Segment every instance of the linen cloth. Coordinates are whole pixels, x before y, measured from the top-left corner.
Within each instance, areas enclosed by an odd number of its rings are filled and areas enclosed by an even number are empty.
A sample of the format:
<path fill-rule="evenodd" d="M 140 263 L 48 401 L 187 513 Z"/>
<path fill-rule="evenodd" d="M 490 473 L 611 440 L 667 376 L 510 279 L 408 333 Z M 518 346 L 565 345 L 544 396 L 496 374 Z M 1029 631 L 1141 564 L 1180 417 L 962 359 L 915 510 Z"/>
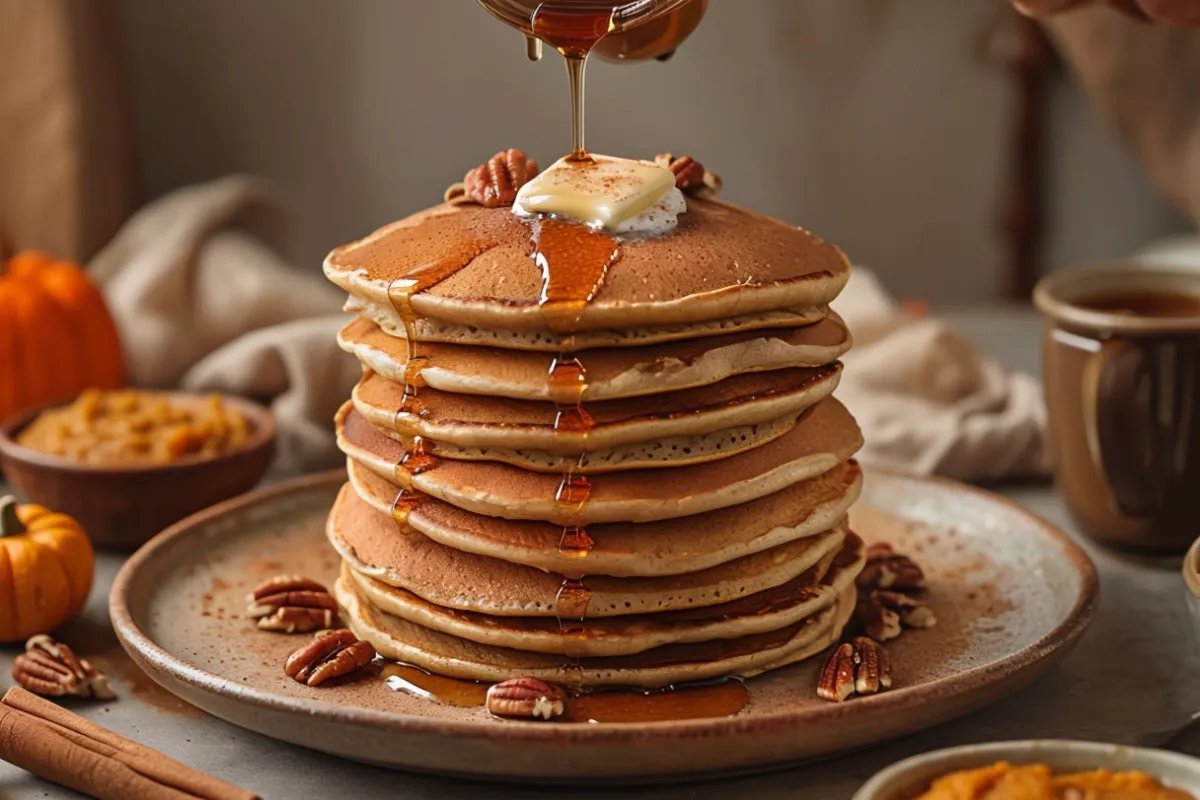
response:
<path fill-rule="evenodd" d="M 290 470 L 309 470 L 341 463 L 330 421 L 362 373 L 357 361 L 339 349 L 334 337 L 347 318 L 340 310 L 345 298 L 313 269 L 299 270 L 277 254 L 284 225 L 281 208 L 265 185 L 251 178 L 235 176 L 171 193 L 138 212 L 89 266 L 103 289 L 123 337 L 131 379 L 134 385 L 241 394 L 270 401 L 280 427 L 280 462 Z M 920 474 L 939 474 L 968 480 L 1045 472 L 1045 415 L 1039 383 L 1028 375 L 1010 375 L 980 354 L 949 326 L 935 319 L 915 317 L 890 298 L 870 270 L 855 268 L 848 288 L 834 305 L 850 325 L 855 338 L 838 395 L 859 419 L 866 439 L 862 462 Z"/>
<path fill-rule="evenodd" d="M 131 384 L 146 387 L 179 387 L 187 391 L 237 393 L 270 402 L 279 426 L 279 463 L 289 471 L 313 470 L 343 463 L 334 441 L 331 419 L 362 373 L 358 362 L 335 345 L 336 332 L 348 319 L 340 310 L 345 297 L 313 269 L 302 270 L 287 263 L 278 253 L 284 226 L 283 211 L 267 186 L 251 178 L 234 176 L 170 193 L 137 212 L 88 266 L 95 280 L 99 281 L 122 336 Z"/>
<path fill-rule="evenodd" d="M 1010 373 L 982 354 L 948 323 L 923 313 L 914 313 L 891 298 L 872 271 L 856 266 L 846 289 L 833 305 L 851 327 L 855 346 L 844 358 L 845 368 L 837 395 L 858 419 L 866 441 L 859 458 L 863 463 L 921 475 L 938 475 L 965 480 L 977 480 L 1042 475 L 1050 470 L 1046 437 L 1046 413 L 1040 381 L 1028 374 Z"/>

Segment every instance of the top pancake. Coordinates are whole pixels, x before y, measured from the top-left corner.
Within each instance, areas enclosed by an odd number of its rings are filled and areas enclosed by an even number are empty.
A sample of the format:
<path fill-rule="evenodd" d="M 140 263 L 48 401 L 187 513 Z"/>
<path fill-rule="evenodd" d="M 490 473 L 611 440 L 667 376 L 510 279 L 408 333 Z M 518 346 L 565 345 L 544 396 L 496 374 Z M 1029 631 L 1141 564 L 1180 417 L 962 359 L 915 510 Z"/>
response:
<path fill-rule="evenodd" d="M 817 319 L 845 285 L 849 275 L 848 261 L 839 249 L 804 230 L 729 204 L 690 198 L 676 230 L 666 235 L 621 242 L 621 253 L 574 326 L 575 332 L 621 331 L 626 340 L 662 341 L 699 335 L 686 330 L 665 336 L 636 329 L 699 325 L 699 334 L 791 325 Z M 389 289 L 392 282 L 418 268 L 450 258 L 468 262 L 461 269 L 411 299 L 418 318 L 489 330 L 543 332 L 550 330 L 538 304 L 543 290 L 543 272 L 531 257 L 531 228 L 509 210 L 442 204 L 385 227 L 362 240 L 335 249 L 325 261 L 326 276 L 361 301 L 380 308 L 390 306 Z M 494 345 L 553 350 L 564 343 L 546 340 L 542 347 L 495 341 Z"/>

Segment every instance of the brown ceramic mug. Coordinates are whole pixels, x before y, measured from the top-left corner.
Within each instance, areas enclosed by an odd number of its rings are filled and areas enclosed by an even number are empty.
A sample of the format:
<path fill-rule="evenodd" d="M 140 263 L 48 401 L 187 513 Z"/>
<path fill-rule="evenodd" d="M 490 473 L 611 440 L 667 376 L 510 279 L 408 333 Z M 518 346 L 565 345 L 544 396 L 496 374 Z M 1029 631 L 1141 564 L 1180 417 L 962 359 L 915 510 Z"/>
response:
<path fill-rule="evenodd" d="M 1158 551 L 1182 551 L 1196 538 L 1200 524 L 1200 267 L 1119 262 L 1063 271 L 1043 279 L 1035 289 L 1034 301 L 1046 317 L 1043 366 L 1051 448 L 1059 489 L 1075 518 L 1091 536 L 1117 546 Z"/>

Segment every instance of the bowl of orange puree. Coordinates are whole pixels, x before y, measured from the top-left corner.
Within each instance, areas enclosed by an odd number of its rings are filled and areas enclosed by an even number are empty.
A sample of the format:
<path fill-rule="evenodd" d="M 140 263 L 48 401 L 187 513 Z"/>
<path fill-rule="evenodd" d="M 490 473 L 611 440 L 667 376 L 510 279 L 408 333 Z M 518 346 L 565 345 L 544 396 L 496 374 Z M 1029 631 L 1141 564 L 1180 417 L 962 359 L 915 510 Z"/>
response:
<path fill-rule="evenodd" d="M 91 389 L 69 403 L 44 408 L 8 422 L 0 430 L 0 462 L 6 479 L 30 501 L 78 518 L 96 546 L 130 550 L 186 516 L 251 489 L 262 478 L 273 458 L 276 427 L 271 410 L 250 400 L 233 396 L 130 390 L 100 392 Z"/>
<path fill-rule="evenodd" d="M 1055 740 L 1032 740 L 965 746 L 920 755 L 895 764 L 869 780 L 855 796 L 853 800 L 1200 800 L 1200 760 L 1179 753 L 1098 743 Z"/>

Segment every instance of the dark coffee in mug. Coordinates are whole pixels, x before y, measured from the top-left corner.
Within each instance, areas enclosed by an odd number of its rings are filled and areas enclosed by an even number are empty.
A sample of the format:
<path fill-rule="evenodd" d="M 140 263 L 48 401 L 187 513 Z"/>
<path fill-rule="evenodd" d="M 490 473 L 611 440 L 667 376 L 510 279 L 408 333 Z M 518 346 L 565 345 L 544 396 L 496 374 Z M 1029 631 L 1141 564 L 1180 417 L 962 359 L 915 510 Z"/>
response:
<path fill-rule="evenodd" d="M 1078 303 L 1081 307 L 1093 310 L 1133 316 L 1142 316 L 1162 318 L 1200 316 L 1200 295 L 1185 293 L 1135 291 L 1131 292 L 1106 293 L 1092 297 L 1083 297 Z"/>
<path fill-rule="evenodd" d="M 1200 533 L 1200 269 L 1125 263 L 1070 270 L 1044 279 L 1035 292 L 1035 300 L 1047 318 L 1044 345 L 1044 376 L 1051 448 L 1059 487 L 1072 514 L 1090 535 L 1113 544 L 1156 551 L 1183 551 Z"/>

